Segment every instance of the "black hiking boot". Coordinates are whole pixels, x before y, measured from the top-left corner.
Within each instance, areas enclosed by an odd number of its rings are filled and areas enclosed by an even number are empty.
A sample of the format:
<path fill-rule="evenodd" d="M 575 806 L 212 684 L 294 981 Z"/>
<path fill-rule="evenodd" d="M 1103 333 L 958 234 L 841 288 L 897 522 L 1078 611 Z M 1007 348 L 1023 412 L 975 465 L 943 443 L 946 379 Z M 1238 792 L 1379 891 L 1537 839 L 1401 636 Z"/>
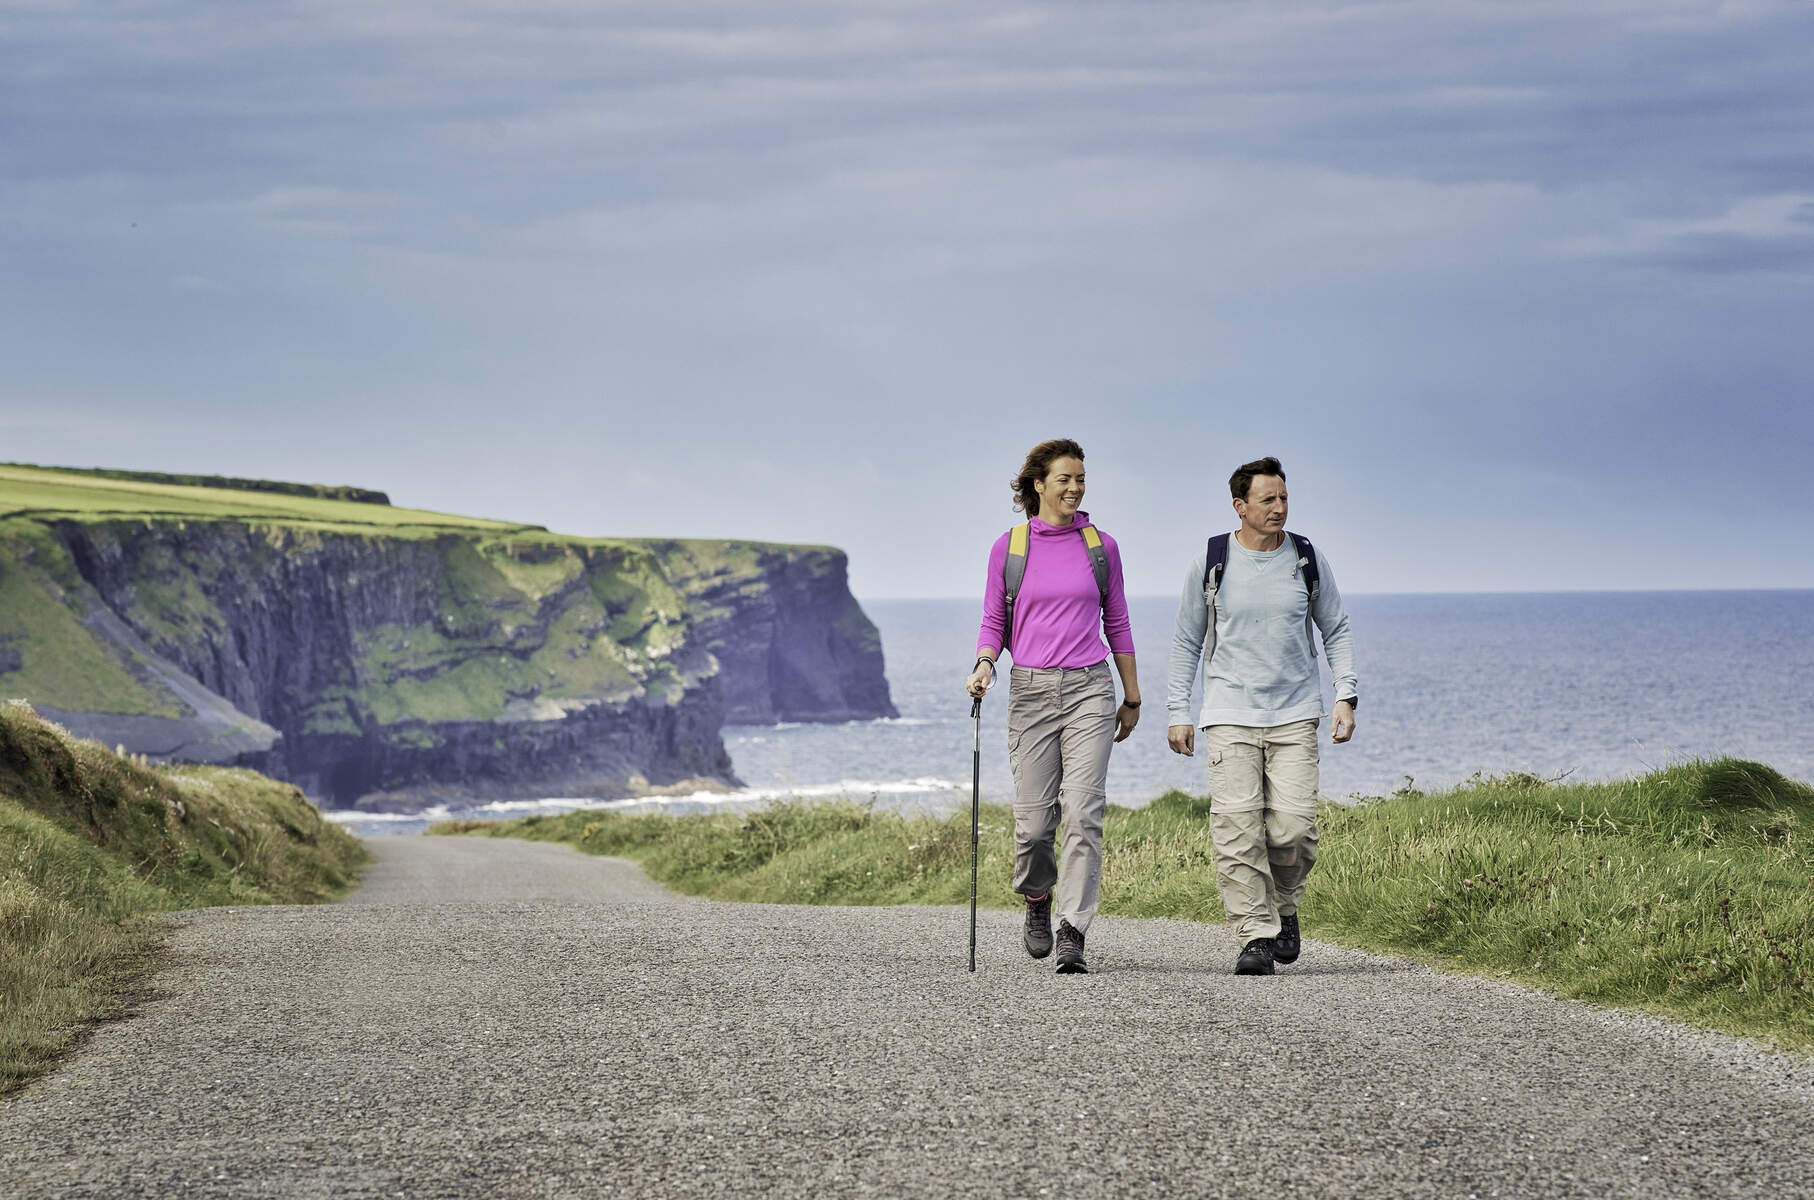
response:
<path fill-rule="evenodd" d="M 1273 941 L 1273 958 L 1275 963 L 1283 965 L 1295 962 L 1300 955 L 1301 947 L 1298 919 L 1296 914 L 1281 917 L 1281 931 Z"/>
<path fill-rule="evenodd" d="M 1068 921 L 1061 920 L 1057 934 L 1058 952 L 1056 973 L 1062 974 L 1077 973 L 1087 973 L 1087 965 L 1083 957 L 1084 943 L 1084 935 L 1070 925 Z"/>
<path fill-rule="evenodd" d="M 1274 964 L 1275 960 L 1272 938 L 1256 938 L 1245 945 L 1236 960 L 1235 971 L 1236 975 L 1273 975 L 1275 971 Z"/>
<path fill-rule="evenodd" d="M 1023 941 L 1027 953 L 1034 959 L 1043 959 L 1053 951 L 1053 933 L 1051 923 L 1051 895 L 1049 891 L 1044 897 L 1037 899 L 1026 897 L 1026 912 Z"/>

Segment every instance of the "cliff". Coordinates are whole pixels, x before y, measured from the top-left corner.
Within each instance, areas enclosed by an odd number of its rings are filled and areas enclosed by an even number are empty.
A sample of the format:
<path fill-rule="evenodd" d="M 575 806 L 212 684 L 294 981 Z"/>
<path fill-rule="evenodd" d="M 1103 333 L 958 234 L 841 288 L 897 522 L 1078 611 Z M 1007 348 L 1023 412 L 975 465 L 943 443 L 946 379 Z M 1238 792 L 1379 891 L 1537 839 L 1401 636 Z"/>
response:
<path fill-rule="evenodd" d="M 243 763 L 288 779 L 335 804 L 407 808 L 435 796 L 618 795 L 695 780 L 733 780 L 719 730 L 725 721 L 846 720 L 892 715 L 877 633 L 848 591 L 845 556 L 834 549 L 730 542 L 582 539 L 522 526 L 399 509 L 334 493 L 198 486 L 0 466 L 0 695 L 21 696 L 73 731 L 161 758 Z"/>

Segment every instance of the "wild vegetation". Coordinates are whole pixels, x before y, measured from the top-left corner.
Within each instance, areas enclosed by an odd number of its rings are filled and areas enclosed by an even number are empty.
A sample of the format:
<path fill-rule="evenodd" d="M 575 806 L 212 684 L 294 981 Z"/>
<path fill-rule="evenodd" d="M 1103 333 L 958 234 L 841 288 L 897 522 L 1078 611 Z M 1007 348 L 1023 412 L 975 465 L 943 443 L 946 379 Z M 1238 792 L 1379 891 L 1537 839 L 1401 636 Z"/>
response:
<path fill-rule="evenodd" d="M 1476 779 L 1459 788 L 1425 794 L 1408 783 L 1394 795 L 1324 808 L 1320 856 L 1302 916 L 1307 936 L 1413 957 L 1441 967 L 1507 977 L 1568 997 L 1646 1010 L 1804 1050 L 1814 1049 L 1814 852 L 1802 833 L 1814 820 L 1814 790 L 1755 762 L 1692 761 L 1621 782 L 1565 785 L 1521 775 Z M 751 812 L 677 817 L 581 812 L 496 823 L 446 823 L 434 831 L 568 842 L 590 852 L 635 858 L 657 879 L 686 893 L 729 900 L 838 904 L 968 903 L 970 816 L 902 817 L 852 803 L 812 805 L 792 803 Z M 1103 910 L 1114 914 L 1218 921 L 1205 799 L 1174 791 L 1139 810 L 1110 807 L 1105 834 Z M 991 806 L 981 820 L 982 905 L 1017 906 L 1006 885 L 1012 855 L 1010 811 Z"/>
<path fill-rule="evenodd" d="M 125 516 L 268 521 L 346 532 L 381 530 L 390 536 L 409 536 L 413 530 L 429 535 L 450 529 L 535 530 L 539 527 L 389 506 L 346 495 L 378 495 L 351 490 L 194 476 L 194 482 L 169 482 L 145 473 L 0 465 L 0 518 L 27 516 L 85 521 Z"/>
<path fill-rule="evenodd" d="M 184 474 L 99 468 L 56 467 L 52 469 L 60 473 L 118 480 L 243 491 L 263 491 L 290 495 L 388 505 L 388 496 L 384 493 L 356 487 L 286 482 L 211 475 Z M 0 468 L 10 467 L 43 470 L 30 464 L 0 463 Z"/>
<path fill-rule="evenodd" d="M 69 735 L 20 702 L 6 702 L 0 711 L 0 1093 L 35 1075 L 71 1046 L 91 1022 L 121 1012 L 161 945 L 156 912 L 222 904 L 306 903 L 335 899 L 349 889 L 366 852 L 357 840 L 321 816 L 296 789 L 247 770 L 189 766 L 156 767 Z"/>

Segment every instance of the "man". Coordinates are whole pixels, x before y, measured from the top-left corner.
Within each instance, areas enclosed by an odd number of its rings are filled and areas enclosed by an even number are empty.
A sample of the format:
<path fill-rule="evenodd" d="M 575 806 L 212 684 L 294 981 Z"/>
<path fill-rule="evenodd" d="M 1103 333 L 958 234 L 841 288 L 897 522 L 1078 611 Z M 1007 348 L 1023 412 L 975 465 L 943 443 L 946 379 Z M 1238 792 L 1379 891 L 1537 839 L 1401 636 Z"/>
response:
<path fill-rule="evenodd" d="M 1240 529 L 1201 548 L 1187 573 L 1177 617 L 1169 670 L 1168 743 L 1176 754 L 1194 755 L 1196 725 L 1201 725 L 1208 764 L 1212 836 L 1220 898 L 1240 944 L 1236 974 L 1271 975 L 1276 963 L 1293 963 L 1301 952 L 1297 913 L 1317 848 L 1318 726 L 1325 713 L 1310 624 L 1320 629 L 1337 696 L 1331 741 L 1345 743 L 1354 735 L 1357 688 L 1349 626 L 1328 562 L 1307 541 L 1285 531 L 1288 502 L 1285 474 L 1278 459 L 1269 457 L 1242 465 L 1229 480 Z M 1196 723 L 1190 717 L 1199 660 L 1203 663 L 1203 706 Z"/>

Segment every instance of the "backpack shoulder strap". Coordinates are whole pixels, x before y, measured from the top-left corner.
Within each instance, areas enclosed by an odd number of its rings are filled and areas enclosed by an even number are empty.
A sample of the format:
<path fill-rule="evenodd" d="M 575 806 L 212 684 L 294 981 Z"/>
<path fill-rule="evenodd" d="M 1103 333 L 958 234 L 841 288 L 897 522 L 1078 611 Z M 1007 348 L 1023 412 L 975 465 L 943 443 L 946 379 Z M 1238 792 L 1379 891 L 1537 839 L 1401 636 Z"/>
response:
<path fill-rule="evenodd" d="M 1009 543 L 1003 569 L 1005 612 L 1003 632 L 1003 651 L 1007 648 L 1012 634 L 1014 605 L 1025 575 L 1030 537 L 1030 523 L 1022 523 L 1011 528 L 1009 532 Z"/>
<path fill-rule="evenodd" d="M 1320 575 L 1315 548 L 1308 538 L 1296 533 L 1288 533 L 1297 554 L 1297 567 L 1300 572 L 1313 605 L 1320 593 Z"/>
<path fill-rule="evenodd" d="M 1305 585 L 1309 600 L 1306 612 L 1306 636 L 1313 657 L 1315 656 L 1314 611 L 1320 592 L 1320 575 L 1315 548 L 1307 537 L 1288 531 L 1288 536 L 1293 544 L 1297 557 L 1296 567 Z"/>
<path fill-rule="evenodd" d="M 1024 523 L 1014 526 L 1009 532 L 1009 544 L 1003 570 L 1007 602 L 1012 605 L 1023 581 L 1027 562 L 1029 542 L 1029 525 Z"/>
<path fill-rule="evenodd" d="M 1110 586 L 1110 565 L 1100 533 L 1093 525 L 1085 524 L 1080 530 L 1091 561 L 1092 568 L 1098 588 L 1100 604 L 1106 607 Z"/>
<path fill-rule="evenodd" d="M 1215 597 L 1220 587 L 1227 563 L 1229 534 L 1223 533 L 1209 537 L 1207 545 L 1203 584 L 1206 606 L 1213 612 L 1215 605 Z"/>

